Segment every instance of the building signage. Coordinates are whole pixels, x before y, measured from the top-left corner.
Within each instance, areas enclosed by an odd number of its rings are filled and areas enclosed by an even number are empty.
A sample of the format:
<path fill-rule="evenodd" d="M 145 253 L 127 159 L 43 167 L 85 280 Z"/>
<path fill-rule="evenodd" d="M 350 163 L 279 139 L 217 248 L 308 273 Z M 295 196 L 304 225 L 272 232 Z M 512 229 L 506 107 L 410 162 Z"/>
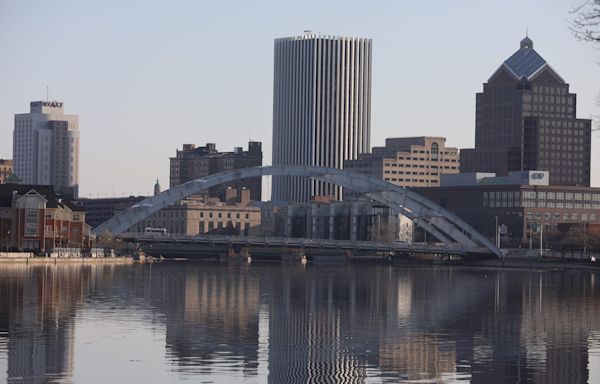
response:
<path fill-rule="evenodd" d="M 43 107 L 58 108 L 62 108 L 63 106 L 63 102 L 51 101 L 37 101 L 35 102 L 31 102 L 31 107 Z"/>
<path fill-rule="evenodd" d="M 536 172 L 531 174 L 531 178 L 534 180 L 540 180 L 545 178 L 545 174 L 544 173 Z"/>

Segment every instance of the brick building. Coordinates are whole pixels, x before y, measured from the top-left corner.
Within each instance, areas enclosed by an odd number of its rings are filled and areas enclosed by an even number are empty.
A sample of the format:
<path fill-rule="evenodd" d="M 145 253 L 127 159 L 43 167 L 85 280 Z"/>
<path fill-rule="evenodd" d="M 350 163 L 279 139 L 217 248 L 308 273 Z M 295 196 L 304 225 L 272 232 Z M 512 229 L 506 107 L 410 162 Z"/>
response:
<path fill-rule="evenodd" d="M 85 222 L 85 212 L 70 201 L 63 199 L 55 194 L 53 187 L 47 186 L 10 184 L 1 184 L 0 189 L 0 248 L 10 248 L 22 250 L 28 249 L 40 252 L 50 252 L 56 248 L 89 248 L 89 237 L 90 227 Z"/>
<path fill-rule="evenodd" d="M 202 147 L 197 147 L 193 144 L 184 144 L 182 150 L 177 150 L 175 157 L 170 158 L 170 188 L 189 181 L 225 171 L 262 165 L 262 154 L 261 143 L 251 141 L 248 145 L 248 150 L 244 151 L 241 147 L 234 148 L 233 152 L 217 152 L 215 143 L 209 143 Z M 230 188 L 240 191 L 244 188 L 251 191 L 251 200 L 261 201 L 261 187 L 262 181 L 261 176 L 233 181 L 209 189 L 208 196 L 217 197 L 224 202 L 226 190 Z"/>
<path fill-rule="evenodd" d="M 502 239 L 512 244 L 525 243 L 531 238 L 539 238 L 540 227 L 543 227 L 543 233 L 554 231 L 568 231 L 574 226 L 594 227 L 600 225 L 600 188 L 549 185 L 547 172 L 526 171 L 528 172 L 513 172 L 507 177 L 495 177 L 491 175 L 462 174 L 443 178 L 441 188 L 415 188 L 414 191 L 430 199 L 463 219 L 490 239 L 494 238 L 497 224 L 506 228 L 506 233 Z"/>
<path fill-rule="evenodd" d="M 13 162 L 12 160 L 4 159 L 0 159 L 0 184 L 3 184 L 8 177 L 12 174 L 13 174 Z"/>

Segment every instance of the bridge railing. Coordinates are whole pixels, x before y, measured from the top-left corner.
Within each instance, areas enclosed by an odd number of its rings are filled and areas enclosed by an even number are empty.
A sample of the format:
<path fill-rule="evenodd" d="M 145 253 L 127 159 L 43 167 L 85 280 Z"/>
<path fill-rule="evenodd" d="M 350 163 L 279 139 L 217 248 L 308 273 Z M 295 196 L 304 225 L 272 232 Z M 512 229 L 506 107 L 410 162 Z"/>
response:
<path fill-rule="evenodd" d="M 129 232 L 121 235 L 120 237 L 131 240 L 144 242 L 148 241 L 157 242 L 190 243 L 211 243 L 245 245 L 283 246 L 304 247 L 319 247 L 349 249 L 361 249 L 398 251 L 425 251 L 441 253 L 449 252 L 456 253 L 463 253 L 464 249 L 460 244 L 428 243 L 411 243 L 398 241 L 388 242 L 379 242 L 356 240 L 320 239 L 280 237 L 254 236 L 220 235 L 198 235 L 190 236 L 170 234 L 166 235 L 150 233 L 135 233 Z"/>

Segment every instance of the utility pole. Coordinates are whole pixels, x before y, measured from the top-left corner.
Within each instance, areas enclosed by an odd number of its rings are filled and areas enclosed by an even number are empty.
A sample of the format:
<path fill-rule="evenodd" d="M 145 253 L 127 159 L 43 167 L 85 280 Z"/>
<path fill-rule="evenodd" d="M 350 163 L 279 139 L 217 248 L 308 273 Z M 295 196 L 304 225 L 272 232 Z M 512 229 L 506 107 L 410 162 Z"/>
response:
<path fill-rule="evenodd" d="M 529 224 L 529 248 L 531 251 L 532 247 L 532 236 L 533 228 L 533 224 L 531 221 Z"/>
<path fill-rule="evenodd" d="M 543 254 L 543 226 L 541 220 L 540 221 L 540 258 L 542 258 Z"/>

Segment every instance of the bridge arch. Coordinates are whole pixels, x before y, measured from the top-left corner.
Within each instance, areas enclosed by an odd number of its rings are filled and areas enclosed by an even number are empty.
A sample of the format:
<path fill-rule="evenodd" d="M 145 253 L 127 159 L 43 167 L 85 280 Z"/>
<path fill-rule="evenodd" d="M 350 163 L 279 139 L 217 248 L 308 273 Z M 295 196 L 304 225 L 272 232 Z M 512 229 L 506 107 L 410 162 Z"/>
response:
<path fill-rule="evenodd" d="M 503 253 L 484 236 L 463 220 L 430 200 L 408 189 L 365 174 L 338 169 L 308 166 L 261 166 L 233 170 L 211 175 L 182 184 L 165 191 L 156 196 L 150 197 L 125 210 L 93 229 L 93 234 L 100 235 L 107 231 L 117 236 L 154 213 L 193 194 L 201 192 L 217 185 L 241 179 L 263 176 L 290 176 L 309 177 L 341 186 L 365 194 L 370 198 L 403 214 L 447 244 L 458 243 L 465 252 L 473 252 L 492 253 L 500 257 Z"/>

